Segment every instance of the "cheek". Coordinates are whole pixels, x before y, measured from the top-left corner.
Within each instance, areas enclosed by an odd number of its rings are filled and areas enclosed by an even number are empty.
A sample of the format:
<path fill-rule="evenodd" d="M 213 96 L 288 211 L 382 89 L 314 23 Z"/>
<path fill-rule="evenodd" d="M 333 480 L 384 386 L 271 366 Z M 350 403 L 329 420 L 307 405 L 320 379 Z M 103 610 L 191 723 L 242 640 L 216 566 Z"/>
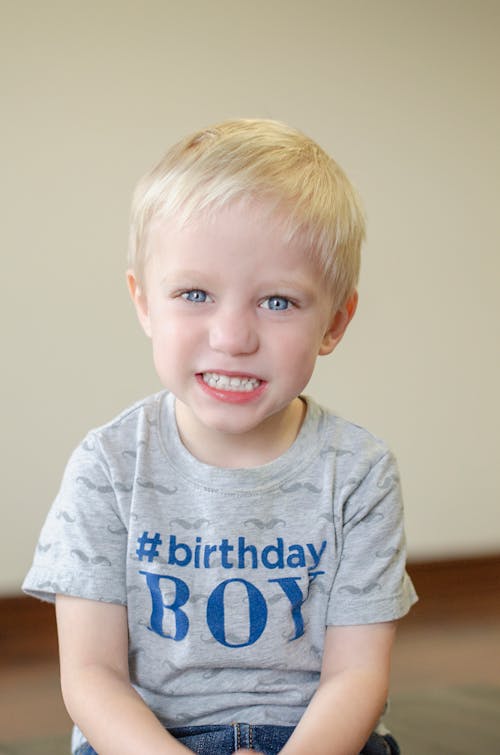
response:
<path fill-rule="evenodd" d="M 302 361 L 308 364 L 315 361 L 322 343 L 323 337 L 323 332 L 317 327 L 309 327 L 295 328 L 285 334 L 278 334 L 276 341 L 280 350 L 288 354 L 289 358 L 295 363 L 299 363 Z"/>
<path fill-rule="evenodd" d="M 291 338 L 282 343 L 280 350 L 280 363 L 285 375 L 288 373 L 290 379 L 295 383 L 305 385 L 309 380 L 313 372 L 316 362 L 319 346 L 317 339 L 316 334 L 298 335 L 294 338 Z"/>
<path fill-rule="evenodd" d="M 152 330 L 151 337 L 155 364 L 162 363 L 173 369 L 181 367 L 183 362 L 190 354 L 192 355 L 197 337 L 196 329 L 188 324 L 180 322 L 175 318 L 163 317 L 160 320 L 152 319 Z"/>

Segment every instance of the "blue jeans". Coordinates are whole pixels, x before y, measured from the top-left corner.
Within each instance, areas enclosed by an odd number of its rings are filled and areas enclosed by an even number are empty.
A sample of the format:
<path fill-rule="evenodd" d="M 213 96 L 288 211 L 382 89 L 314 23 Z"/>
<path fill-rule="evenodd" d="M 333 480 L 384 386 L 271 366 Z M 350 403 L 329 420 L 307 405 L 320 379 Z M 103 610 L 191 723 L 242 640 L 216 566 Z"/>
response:
<path fill-rule="evenodd" d="M 253 725 L 240 723 L 229 725 L 192 726 L 174 728 L 169 730 L 174 737 L 188 748 L 199 755 L 231 755 L 236 750 L 243 748 L 252 749 L 265 755 L 278 755 L 293 732 L 295 727 L 267 725 Z M 400 755 L 400 749 L 391 735 L 381 735 L 373 733 L 359 755 Z M 89 744 L 84 744 L 77 750 L 76 755 L 98 755 Z"/>

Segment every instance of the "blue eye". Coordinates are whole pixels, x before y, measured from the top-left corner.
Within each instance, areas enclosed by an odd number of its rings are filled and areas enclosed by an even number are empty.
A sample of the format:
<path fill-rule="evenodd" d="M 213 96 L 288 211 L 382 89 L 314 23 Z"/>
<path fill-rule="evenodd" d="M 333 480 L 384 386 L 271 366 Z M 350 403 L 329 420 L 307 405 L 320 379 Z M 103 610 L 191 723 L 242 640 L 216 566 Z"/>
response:
<path fill-rule="evenodd" d="M 290 308 L 291 302 L 286 297 L 276 296 L 272 296 L 263 301 L 261 307 L 274 311 L 284 311 Z"/>
<path fill-rule="evenodd" d="M 198 303 L 203 303 L 207 301 L 207 293 L 204 291 L 196 289 L 182 293 L 182 298 L 189 302 Z"/>

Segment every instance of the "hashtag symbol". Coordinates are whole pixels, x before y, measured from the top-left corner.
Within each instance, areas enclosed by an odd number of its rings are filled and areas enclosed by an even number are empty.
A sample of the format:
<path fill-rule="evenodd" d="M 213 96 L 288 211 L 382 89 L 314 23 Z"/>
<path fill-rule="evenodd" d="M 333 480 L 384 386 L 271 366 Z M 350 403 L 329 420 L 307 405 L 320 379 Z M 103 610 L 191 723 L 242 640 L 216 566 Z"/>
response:
<path fill-rule="evenodd" d="M 139 546 L 136 551 L 138 557 L 141 562 L 145 556 L 149 562 L 152 562 L 155 558 L 159 556 L 158 546 L 162 544 L 162 541 L 159 533 L 155 533 L 154 537 L 149 537 L 149 533 L 145 531 L 137 540 Z"/>

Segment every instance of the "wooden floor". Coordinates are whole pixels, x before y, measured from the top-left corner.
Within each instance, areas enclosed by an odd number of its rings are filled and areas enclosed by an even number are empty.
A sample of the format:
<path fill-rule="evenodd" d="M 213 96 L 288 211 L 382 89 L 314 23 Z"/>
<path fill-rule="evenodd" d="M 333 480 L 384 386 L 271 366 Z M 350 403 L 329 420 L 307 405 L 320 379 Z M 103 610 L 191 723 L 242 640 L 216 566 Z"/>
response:
<path fill-rule="evenodd" d="M 443 689 L 500 688 L 500 621 L 482 624 L 452 625 L 447 626 L 401 625 L 394 652 L 392 683 L 392 709 L 389 717 L 393 726 L 398 719 L 398 702 L 407 700 L 416 695 L 432 695 Z M 66 713 L 60 696 L 57 661 L 48 659 L 26 664 L 4 664 L 0 671 L 0 754 L 4 745 L 37 737 L 61 736 L 70 731 L 71 723 Z M 498 736 L 497 749 L 488 753 L 500 753 L 500 708 L 498 714 Z M 472 750 L 466 755 L 477 755 Z"/>
<path fill-rule="evenodd" d="M 481 599 L 481 588 L 467 604 L 445 589 L 441 598 L 435 594 L 419 604 L 409 616 L 400 622 L 393 659 L 391 706 L 387 721 L 402 745 L 403 755 L 500 755 L 500 606 L 498 585 L 495 581 L 493 593 L 486 587 Z M 23 623 L 32 633 L 38 629 L 39 643 L 27 650 L 22 633 L 14 635 L 4 610 L 2 618 L 4 636 L 0 646 L 5 652 L 0 657 L 0 755 L 56 755 L 69 751 L 66 742 L 71 726 L 60 696 L 52 607 L 43 606 L 45 620 L 30 615 L 32 604 L 29 600 L 24 605 Z M 415 581 L 425 596 L 428 589 L 423 571 Z"/>

